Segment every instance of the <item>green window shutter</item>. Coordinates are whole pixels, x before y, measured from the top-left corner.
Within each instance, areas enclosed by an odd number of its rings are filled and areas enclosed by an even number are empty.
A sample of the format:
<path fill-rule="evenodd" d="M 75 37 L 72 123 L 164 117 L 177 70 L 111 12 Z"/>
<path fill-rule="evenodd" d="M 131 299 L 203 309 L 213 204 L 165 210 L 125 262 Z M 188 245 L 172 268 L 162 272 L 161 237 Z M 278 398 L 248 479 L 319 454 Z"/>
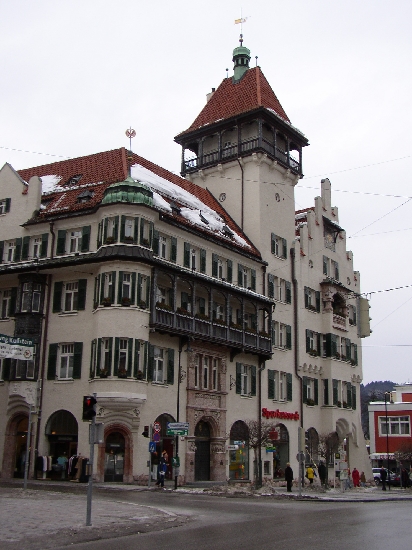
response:
<path fill-rule="evenodd" d="M 352 386 L 352 409 L 355 410 L 356 410 L 357 406 L 356 397 L 356 386 Z"/>
<path fill-rule="evenodd" d="M 123 271 L 119 271 L 118 276 L 118 296 L 117 303 L 121 304 L 122 300 L 123 280 Z"/>
<path fill-rule="evenodd" d="M 303 376 L 302 380 L 303 388 L 303 403 L 307 403 L 307 392 L 308 380 L 307 376 Z"/>
<path fill-rule="evenodd" d="M 152 344 L 148 343 L 148 347 L 147 368 L 147 377 L 148 381 L 152 381 L 153 379 L 154 365 L 154 347 Z"/>
<path fill-rule="evenodd" d="M 185 242 L 184 245 L 184 267 L 190 268 L 190 243 Z"/>
<path fill-rule="evenodd" d="M 63 282 L 55 282 L 54 286 L 53 299 L 53 304 L 52 309 L 53 313 L 58 313 L 62 311 L 62 298 L 63 286 Z"/>
<path fill-rule="evenodd" d="M 6 198 L 5 211 L 6 213 L 10 212 L 11 202 L 11 198 Z"/>
<path fill-rule="evenodd" d="M 90 239 L 91 227 L 90 225 L 82 227 L 82 231 L 81 248 L 81 252 L 88 252 L 90 247 Z"/>
<path fill-rule="evenodd" d="M 40 253 L 40 257 L 43 258 L 47 257 L 48 247 L 48 241 L 49 235 L 48 233 L 44 233 L 41 237 L 42 238 L 41 245 Z"/>
<path fill-rule="evenodd" d="M 334 379 L 332 380 L 333 394 L 333 405 L 335 405 L 336 406 L 338 402 L 338 380 Z"/>
<path fill-rule="evenodd" d="M 346 402 L 347 400 L 347 407 L 350 408 L 352 407 L 352 388 L 351 384 L 347 384 L 346 389 L 347 397 Z"/>
<path fill-rule="evenodd" d="M 0 263 L 4 262 L 3 261 L 4 249 L 4 241 L 0 241 Z"/>
<path fill-rule="evenodd" d="M 286 375 L 287 391 L 287 401 L 292 401 L 293 397 L 293 390 L 292 379 L 292 375 L 291 373 L 287 373 Z"/>
<path fill-rule="evenodd" d="M 282 239 L 282 257 L 286 259 L 287 257 L 287 240 L 283 238 Z"/>
<path fill-rule="evenodd" d="M 119 225 L 119 216 L 116 216 L 114 219 L 113 232 L 113 236 L 114 242 L 116 242 L 118 241 Z"/>
<path fill-rule="evenodd" d="M 137 305 L 141 305 L 140 304 L 143 300 L 143 298 L 141 294 L 141 290 L 142 276 L 140 273 L 138 273 L 137 278 Z"/>
<path fill-rule="evenodd" d="M 275 397 L 275 385 L 274 370 L 268 370 L 268 399 L 272 399 L 272 401 Z"/>
<path fill-rule="evenodd" d="M 120 342 L 120 338 L 119 337 L 115 337 L 114 355 L 113 374 L 114 376 L 118 375 L 119 357 Z"/>
<path fill-rule="evenodd" d="M 153 252 L 155 255 L 159 255 L 159 232 L 156 230 L 154 230 L 153 233 Z"/>
<path fill-rule="evenodd" d="M 113 337 L 110 337 L 109 340 L 109 354 L 108 369 L 110 376 L 112 373 L 113 357 L 112 353 L 113 349 Z"/>
<path fill-rule="evenodd" d="M 240 264 L 238 264 L 238 285 L 242 287 L 243 287 L 243 266 Z"/>
<path fill-rule="evenodd" d="M 321 336 L 323 336 L 319 333 L 316 333 L 317 345 L 317 351 L 319 356 L 323 355 L 322 354 L 321 345 Z"/>
<path fill-rule="evenodd" d="M 328 379 L 324 379 L 323 382 L 324 395 L 323 397 L 324 405 L 329 405 L 329 381 Z"/>
<path fill-rule="evenodd" d="M 66 250 L 66 230 L 58 230 L 57 240 L 56 251 L 56 255 L 61 255 L 65 254 Z"/>
<path fill-rule="evenodd" d="M 270 298 L 274 298 L 274 275 L 272 274 L 268 274 L 268 297 Z"/>
<path fill-rule="evenodd" d="M 251 396 L 256 396 L 256 388 L 257 384 L 256 375 L 257 369 L 256 371 L 256 366 L 251 366 Z"/>
<path fill-rule="evenodd" d="M 354 357 L 355 365 L 358 365 L 358 357 L 357 348 L 357 344 L 354 344 Z"/>
<path fill-rule="evenodd" d="M 325 336 L 326 341 L 325 342 L 325 356 L 327 357 L 331 357 L 332 355 L 332 335 L 331 333 L 327 333 Z"/>
<path fill-rule="evenodd" d="M 233 277 L 233 264 L 232 260 L 227 259 L 227 281 L 230 283 L 232 283 Z"/>
<path fill-rule="evenodd" d="M 9 305 L 9 310 L 8 315 L 9 317 L 14 316 L 16 312 L 17 302 L 17 287 L 12 287 L 11 290 L 11 295 Z"/>
<path fill-rule="evenodd" d="M 310 291 L 308 287 L 305 286 L 304 289 L 304 304 L 305 308 L 308 308 L 309 304 L 309 295 Z"/>
<path fill-rule="evenodd" d="M 109 221 L 108 218 L 106 218 L 102 221 L 103 227 L 103 244 L 105 244 L 107 239 L 108 221 Z"/>
<path fill-rule="evenodd" d="M 326 277 L 328 274 L 328 258 L 325 256 L 323 256 L 323 273 Z"/>
<path fill-rule="evenodd" d="M 350 339 L 346 338 L 346 344 L 345 349 L 346 347 L 346 360 L 350 360 L 351 358 L 351 343 Z"/>
<path fill-rule="evenodd" d="M 198 305 L 199 303 L 199 313 L 203 315 L 205 315 L 206 309 L 206 302 L 205 298 L 200 297 L 199 300 Z"/>
<path fill-rule="evenodd" d="M 22 238 L 16 238 L 15 243 L 16 243 L 15 254 L 15 261 L 18 262 L 21 260 L 22 246 Z"/>
<path fill-rule="evenodd" d="M 28 259 L 29 251 L 30 236 L 24 236 L 22 242 L 22 249 L 21 258 L 22 260 L 26 260 Z"/>
<path fill-rule="evenodd" d="M 315 405 L 318 405 L 319 401 L 318 393 L 319 391 L 319 387 L 318 383 L 319 383 L 318 379 L 314 379 L 314 399 Z"/>
<path fill-rule="evenodd" d="M 134 233 L 133 240 L 134 244 L 138 244 L 139 225 L 139 219 L 140 218 L 136 217 L 134 219 Z"/>
<path fill-rule="evenodd" d="M 145 219 L 143 218 L 141 218 L 140 223 L 140 245 L 144 244 L 143 243 L 144 237 Z"/>
<path fill-rule="evenodd" d="M 338 339 L 337 335 L 333 334 L 331 334 L 331 349 L 332 357 L 336 356 L 336 355 L 338 351 Z"/>
<path fill-rule="evenodd" d="M 306 352 L 310 352 L 311 351 L 310 340 L 310 332 L 312 332 L 308 329 L 306 329 Z"/>
<path fill-rule="evenodd" d="M 292 336 L 291 327 L 290 325 L 286 325 L 286 348 L 288 349 L 292 349 Z"/>
<path fill-rule="evenodd" d="M 133 360 L 133 338 L 128 338 L 128 348 L 127 367 L 127 375 L 128 377 L 132 376 Z"/>
<path fill-rule="evenodd" d="M 337 262 L 335 262 L 335 272 L 334 274 L 335 280 L 339 281 L 339 266 Z"/>
<path fill-rule="evenodd" d="M 5 381 L 10 379 L 11 360 L 11 358 L 6 358 L 4 359 L 3 360 L 3 380 Z"/>
<path fill-rule="evenodd" d="M 256 270 L 252 269 L 251 270 L 251 287 L 252 291 L 256 291 Z"/>
<path fill-rule="evenodd" d="M 238 362 L 236 364 L 236 392 L 237 394 L 241 394 L 241 376 L 242 364 Z"/>
<path fill-rule="evenodd" d="M 316 307 L 316 311 L 319 312 L 320 312 L 320 291 L 315 291 Z"/>
<path fill-rule="evenodd" d="M 137 273 L 133 272 L 131 278 L 131 301 L 132 305 L 136 304 L 136 274 Z"/>
<path fill-rule="evenodd" d="M 218 275 L 218 255 L 214 253 L 212 253 L 212 277 L 217 277 Z"/>
<path fill-rule="evenodd" d="M 58 349 L 58 345 L 57 343 L 55 344 L 50 344 L 49 347 L 48 361 L 47 374 L 47 379 L 49 380 L 53 380 L 56 378 L 57 360 Z"/>
<path fill-rule="evenodd" d="M 292 300 L 291 283 L 292 282 L 285 281 L 286 299 L 286 303 L 291 304 Z"/>
<path fill-rule="evenodd" d="M 143 378 L 144 380 L 148 379 L 148 367 L 149 347 L 149 343 L 147 342 L 143 342 L 141 346 L 142 351 L 141 352 L 141 356 L 143 364 Z"/>
<path fill-rule="evenodd" d="M 125 228 L 126 216 L 122 215 L 121 217 L 120 228 L 120 242 L 122 242 L 122 244 L 125 240 Z"/>
<path fill-rule="evenodd" d="M 170 261 L 174 263 L 176 263 L 177 259 L 177 238 L 175 237 L 171 237 L 171 242 L 170 257 Z"/>
<path fill-rule="evenodd" d="M 79 279 L 78 284 L 78 299 L 77 310 L 85 310 L 86 300 L 87 280 L 88 279 Z"/>
<path fill-rule="evenodd" d="M 97 248 L 101 248 L 100 247 L 102 243 L 102 235 L 103 223 L 102 221 L 98 223 L 97 241 Z"/>
<path fill-rule="evenodd" d="M 150 278 L 151 277 L 147 276 L 146 294 L 145 300 L 146 304 L 146 308 L 149 308 L 150 306 Z"/>
<path fill-rule="evenodd" d="M 96 276 L 98 277 L 95 277 L 94 287 L 93 304 L 93 308 L 94 310 L 97 306 L 99 301 L 99 291 L 100 275 Z"/>
<path fill-rule="evenodd" d="M 174 384 L 174 349 L 170 348 L 168 350 L 168 355 L 167 376 L 167 384 L 172 385 Z"/>
<path fill-rule="evenodd" d="M 116 271 L 113 271 L 112 274 L 112 284 L 111 288 L 112 294 L 111 296 L 112 304 L 117 303 L 115 302 L 116 298 Z"/>
<path fill-rule="evenodd" d="M 96 363 L 96 375 L 98 375 L 103 366 L 101 363 L 101 358 L 102 344 L 102 340 L 103 339 L 99 338 L 97 340 L 97 344 Z"/>
<path fill-rule="evenodd" d="M 154 226 L 153 222 L 150 221 L 149 224 L 149 247 L 152 247 L 153 240 L 153 236 Z"/>
<path fill-rule="evenodd" d="M 90 378 L 94 378 L 96 373 L 95 374 L 96 356 L 96 346 L 97 342 L 94 338 L 91 343 L 90 363 L 90 372 L 89 374 Z"/>
<path fill-rule="evenodd" d="M 200 272 L 202 273 L 206 273 L 206 250 L 202 249 L 200 249 Z"/>
<path fill-rule="evenodd" d="M 74 342 L 73 366 L 73 379 L 80 379 L 81 377 L 82 358 L 83 344 L 82 342 Z"/>
<path fill-rule="evenodd" d="M 137 339 L 135 339 L 134 359 L 133 372 L 133 377 L 137 379 L 138 373 L 138 371 L 141 370 L 140 365 L 140 341 Z"/>
<path fill-rule="evenodd" d="M 276 235 L 273 233 L 271 233 L 271 253 L 274 254 L 275 254 L 275 245 Z"/>

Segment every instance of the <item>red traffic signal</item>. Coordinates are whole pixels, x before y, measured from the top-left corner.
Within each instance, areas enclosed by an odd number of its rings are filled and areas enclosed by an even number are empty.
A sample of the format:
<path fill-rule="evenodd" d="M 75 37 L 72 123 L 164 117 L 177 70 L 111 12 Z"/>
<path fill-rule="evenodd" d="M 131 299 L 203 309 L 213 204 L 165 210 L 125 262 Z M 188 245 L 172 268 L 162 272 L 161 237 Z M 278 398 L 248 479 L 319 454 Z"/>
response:
<path fill-rule="evenodd" d="M 83 421 L 91 421 L 96 415 L 95 406 L 97 402 L 95 398 L 92 396 L 84 396 L 83 399 L 83 413 L 82 417 Z"/>

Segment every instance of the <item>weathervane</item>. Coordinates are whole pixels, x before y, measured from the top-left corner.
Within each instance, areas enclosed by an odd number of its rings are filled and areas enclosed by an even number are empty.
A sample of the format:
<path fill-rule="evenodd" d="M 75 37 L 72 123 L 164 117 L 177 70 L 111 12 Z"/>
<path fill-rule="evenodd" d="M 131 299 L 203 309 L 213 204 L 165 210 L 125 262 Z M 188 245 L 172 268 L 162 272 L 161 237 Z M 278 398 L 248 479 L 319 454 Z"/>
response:
<path fill-rule="evenodd" d="M 241 47 L 243 44 L 243 23 L 245 23 L 250 16 L 243 18 L 242 15 L 242 9 L 241 12 L 241 16 L 240 18 L 235 20 L 235 24 L 239 24 L 241 25 L 240 42 Z"/>
<path fill-rule="evenodd" d="M 128 137 L 130 142 L 130 146 L 129 148 L 131 151 L 131 141 L 136 135 L 136 131 L 130 127 L 131 128 L 127 129 L 125 133 L 127 137 Z"/>

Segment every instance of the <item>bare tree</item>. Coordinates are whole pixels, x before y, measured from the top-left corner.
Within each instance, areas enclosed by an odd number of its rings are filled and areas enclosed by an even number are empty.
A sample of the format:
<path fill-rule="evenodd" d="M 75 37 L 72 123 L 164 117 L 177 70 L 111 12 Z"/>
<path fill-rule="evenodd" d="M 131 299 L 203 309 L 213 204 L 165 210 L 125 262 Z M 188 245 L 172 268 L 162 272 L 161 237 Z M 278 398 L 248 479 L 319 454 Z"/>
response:
<path fill-rule="evenodd" d="M 330 464 L 334 462 L 334 454 L 338 452 L 339 448 L 339 438 L 337 432 L 333 432 L 325 434 L 319 434 L 319 456 L 325 460 L 326 464 Z"/>
<path fill-rule="evenodd" d="M 406 442 L 401 443 L 398 449 L 394 454 L 396 460 L 400 462 L 407 461 L 412 461 L 412 442 L 407 441 L 409 442 L 404 441 Z"/>

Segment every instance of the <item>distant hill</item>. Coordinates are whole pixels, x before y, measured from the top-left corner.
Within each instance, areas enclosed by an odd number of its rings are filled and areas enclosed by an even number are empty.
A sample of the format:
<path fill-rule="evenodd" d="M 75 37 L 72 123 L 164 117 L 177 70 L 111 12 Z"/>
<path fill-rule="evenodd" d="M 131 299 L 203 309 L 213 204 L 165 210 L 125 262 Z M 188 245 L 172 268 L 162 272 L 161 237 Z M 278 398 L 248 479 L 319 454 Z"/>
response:
<path fill-rule="evenodd" d="M 393 391 L 395 383 L 391 381 L 374 381 L 365 385 L 361 384 L 360 388 L 361 410 L 362 429 L 366 439 L 370 439 L 368 410 L 368 404 L 373 401 L 384 401 L 384 396 L 385 392 Z"/>

